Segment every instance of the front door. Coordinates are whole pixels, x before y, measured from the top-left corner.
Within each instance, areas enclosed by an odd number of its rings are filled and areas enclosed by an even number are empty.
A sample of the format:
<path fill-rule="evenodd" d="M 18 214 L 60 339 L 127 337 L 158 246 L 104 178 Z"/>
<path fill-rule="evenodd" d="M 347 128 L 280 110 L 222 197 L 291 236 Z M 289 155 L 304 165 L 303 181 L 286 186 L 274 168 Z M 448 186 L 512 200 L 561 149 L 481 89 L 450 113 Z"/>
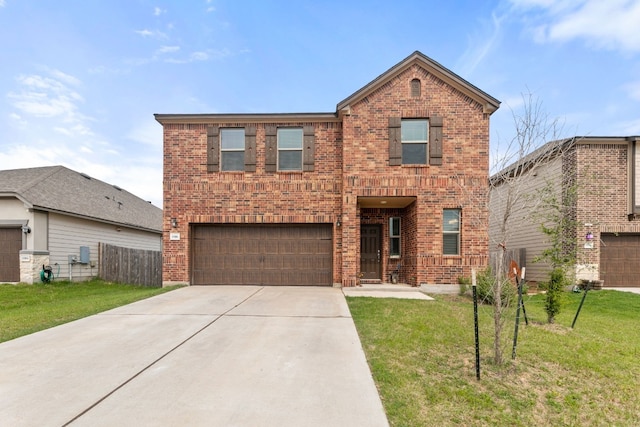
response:
<path fill-rule="evenodd" d="M 361 279 L 377 280 L 381 279 L 381 225 L 363 225 L 361 228 L 360 264 Z"/>

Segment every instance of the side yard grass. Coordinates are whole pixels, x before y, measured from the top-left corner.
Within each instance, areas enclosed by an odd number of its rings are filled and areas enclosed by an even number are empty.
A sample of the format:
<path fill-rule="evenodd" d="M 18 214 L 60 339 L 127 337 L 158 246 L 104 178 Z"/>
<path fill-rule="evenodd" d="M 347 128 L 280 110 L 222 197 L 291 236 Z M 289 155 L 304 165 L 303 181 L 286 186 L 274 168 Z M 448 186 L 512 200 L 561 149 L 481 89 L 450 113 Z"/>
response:
<path fill-rule="evenodd" d="M 547 325 L 542 294 L 525 298 L 526 308 L 530 323 L 527 327 L 522 320 L 518 336 L 517 357 L 511 360 L 514 319 L 509 317 L 505 326 L 504 356 L 509 361 L 501 368 L 492 363 L 492 319 L 490 306 L 482 306 L 479 311 L 481 350 L 481 381 L 476 381 L 473 318 L 473 306 L 469 297 L 438 296 L 436 301 L 424 301 L 354 297 L 347 300 L 390 422 L 391 426 L 477 426 L 498 425 L 521 426 L 543 425 L 564 426 L 640 426 L 640 295 L 605 290 L 589 292 L 574 330 L 570 326 L 583 294 L 567 294 L 567 302 L 554 325 Z"/>
<path fill-rule="evenodd" d="M 126 304 L 172 290 L 173 288 L 152 288 L 106 282 L 98 279 L 82 282 L 57 281 L 47 284 L 25 285 L 0 284 L 0 343 L 12 339 Z"/>

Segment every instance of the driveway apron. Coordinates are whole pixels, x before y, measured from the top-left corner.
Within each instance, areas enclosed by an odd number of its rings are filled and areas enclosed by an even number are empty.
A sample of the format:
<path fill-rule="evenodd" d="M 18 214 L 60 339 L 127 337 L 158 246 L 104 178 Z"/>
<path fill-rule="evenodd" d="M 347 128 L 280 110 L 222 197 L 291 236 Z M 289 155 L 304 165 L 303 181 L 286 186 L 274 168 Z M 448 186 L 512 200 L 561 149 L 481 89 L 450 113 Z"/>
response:
<path fill-rule="evenodd" d="M 291 287 L 187 287 L 73 322 L 0 344 L 0 424 L 15 426 L 134 426 L 388 426 L 387 420 L 342 292 L 335 288 Z"/>

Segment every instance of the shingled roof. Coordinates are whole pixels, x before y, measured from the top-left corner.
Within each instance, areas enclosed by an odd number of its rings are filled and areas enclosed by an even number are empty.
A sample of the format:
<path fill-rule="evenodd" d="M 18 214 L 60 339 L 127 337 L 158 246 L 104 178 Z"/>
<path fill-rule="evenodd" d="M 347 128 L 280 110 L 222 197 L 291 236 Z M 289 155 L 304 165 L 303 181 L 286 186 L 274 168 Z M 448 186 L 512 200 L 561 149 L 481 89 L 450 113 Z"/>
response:
<path fill-rule="evenodd" d="M 30 208 L 69 215 L 158 233 L 162 233 L 162 210 L 157 207 L 117 186 L 106 183 L 83 173 L 76 172 L 63 166 L 52 166 L 0 171 L 0 196 L 14 196 L 22 201 Z"/>

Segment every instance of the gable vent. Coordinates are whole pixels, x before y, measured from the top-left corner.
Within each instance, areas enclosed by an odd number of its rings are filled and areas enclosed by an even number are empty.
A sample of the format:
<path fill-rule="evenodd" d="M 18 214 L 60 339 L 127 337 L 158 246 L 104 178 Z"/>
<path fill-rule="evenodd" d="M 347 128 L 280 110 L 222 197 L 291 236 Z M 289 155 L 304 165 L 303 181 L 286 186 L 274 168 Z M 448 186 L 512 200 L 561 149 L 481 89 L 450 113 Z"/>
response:
<path fill-rule="evenodd" d="M 411 97 L 420 97 L 421 95 L 421 82 L 420 80 L 416 78 L 411 81 L 411 88 L 410 86 L 411 92 Z"/>

